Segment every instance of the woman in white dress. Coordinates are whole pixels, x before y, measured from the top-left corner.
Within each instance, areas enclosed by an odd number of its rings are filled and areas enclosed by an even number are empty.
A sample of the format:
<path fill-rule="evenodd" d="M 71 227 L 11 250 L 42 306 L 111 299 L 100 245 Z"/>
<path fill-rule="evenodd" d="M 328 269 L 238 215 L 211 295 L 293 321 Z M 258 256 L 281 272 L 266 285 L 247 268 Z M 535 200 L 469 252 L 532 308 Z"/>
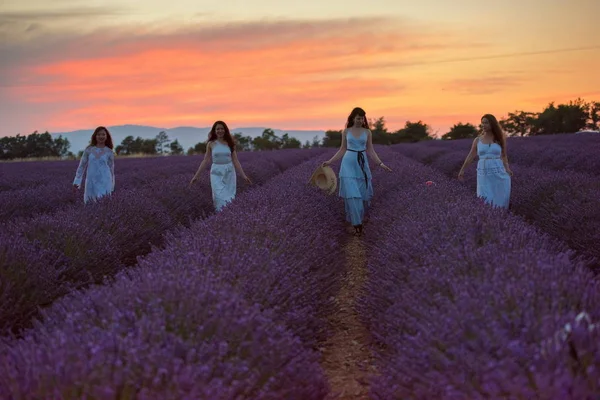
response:
<path fill-rule="evenodd" d="M 114 165 L 115 157 L 113 150 L 113 143 L 112 138 L 107 128 L 101 126 L 96 128 L 92 135 L 90 144 L 84 151 L 77 170 L 73 185 L 74 191 L 77 191 L 81 185 L 84 173 L 86 174 L 84 197 L 84 202 L 93 201 L 110 194 L 114 191 L 115 183 Z"/>
<path fill-rule="evenodd" d="M 464 180 L 464 170 L 472 161 L 476 154 L 479 158 L 477 168 L 477 186 L 476 191 L 477 197 L 484 199 L 484 202 L 493 206 L 508 209 L 510 205 L 512 170 L 509 167 L 506 145 L 506 138 L 495 116 L 487 114 L 481 118 L 481 122 L 483 129 L 483 134 L 477 137 L 473 142 L 471 149 L 464 162 L 459 172 L 458 176 L 459 180 Z"/>
<path fill-rule="evenodd" d="M 236 192 L 236 176 L 235 169 L 240 174 L 247 183 L 252 183 L 250 179 L 246 176 L 238 159 L 234 141 L 226 124 L 222 121 L 216 121 L 213 125 L 210 131 L 205 156 L 197 171 L 190 182 L 190 186 L 196 182 L 202 172 L 212 160 L 210 172 L 210 180 L 212 191 L 212 196 L 214 205 L 217 212 L 221 210 L 224 206 L 235 198 Z"/>

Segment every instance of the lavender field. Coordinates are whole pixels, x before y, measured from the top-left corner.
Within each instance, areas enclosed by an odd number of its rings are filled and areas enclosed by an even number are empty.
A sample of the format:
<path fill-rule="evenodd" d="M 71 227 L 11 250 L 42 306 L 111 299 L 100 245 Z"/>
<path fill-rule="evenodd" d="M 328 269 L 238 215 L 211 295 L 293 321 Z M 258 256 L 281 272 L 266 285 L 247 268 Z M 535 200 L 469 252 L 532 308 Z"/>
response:
<path fill-rule="evenodd" d="M 346 390 L 346 398 L 399 399 L 596 399 L 600 390 L 600 290 L 597 273 L 600 257 L 600 177 L 598 173 L 599 137 L 557 136 L 508 140 L 513 173 L 513 197 L 510 214 L 488 207 L 475 197 L 475 165 L 471 165 L 462 184 L 454 178 L 469 149 L 470 141 L 435 141 L 376 148 L 393 173 L 373 168 L 375 197 L 363 238 L 353 238 L 346 229 L 342 201 L 306 184 L 315 168 L 337 149 L 287 150 L 240 154 L 240 160 L 255 186 L 240 184 L 238 197 L 221 213 L 213 214 L 207 176 L 193 190 L 186 187 L 202 157 L 116 159 L 117 189 L 112 197 L 84 208 L 80 194 L 73 195 L 70 188 L 77 162 L 3 163 L 0 178 L 0 328 L 5 333 L 0 344 L 0 398 L 123 399 L 323 399 L 342 390 L 354 371 L 350 365 L 335 371 L 324 359 L 330 353 L 343 353 L 350 345 L 363 347 L 374 356 L 374 372 L 363 382 L 365 397 Z M 349 306 L 369 333 L 369 342 L 329 343 L 339 330 L 330 317 Z M 339 296 L 358 267 L 366 271 L 366 281 L 345 304 Z M 348 262 L 347 249 L 357 247 L 366 255 L 362 265 Z"/>
<path fill-rule="evenodd" d="M 569 135 L 565 134 L 527 138 L 509 138 L 507 144 L 510 164 L 514 174 L 512 182 L 511 207 L 512 213 L 557 239 L 587 258 L 586 262 L 590 268 L 600 272 L 600 135 Z M 456 177 L 468 152 L 472 140 L 458 140 L 449 142 L 439 141 L 408 145 L 395 145 L 393 150 L 442 172 L 451 179 Z M 465 173 L 465 184 L 474 194 L 476 186 L 476 167 L 472 164 Z"/>
<path fill-rule="evenodd" d="M 188 184 L 200 161 L 197 157 L 166 157 L 150 159 L 122 159 L 116 166 L 116 189 L 113 197 L 83 208 L 83 189 L 77 194 L 72 193 L 72 181 L 77 162 L 20 163 L 4 164 L 1 182 L 5 187 L 14 182 L 13 188 L 4 190 L 0 193 L 3 205 L 0 222 L 0 260 L 2 260 L 0 296 L 0 330 L 17 330 L 28 323 L 39 307 L 50 304 L 53 300 L 84 285 L 101 282 L 126 267 L 136 265 L 138 257 L 149 253 L 153 246 L 161 246 L 169 232 L 210 215 L 213 209 L 208 177 L 189 190 Z M 320 154 L 322 150 L 309 151 L 287 150 L 275 153 L 244 153 L 239 156 L 246 172 L 253 180 L 255 185 L 260 185 L 289 168 Z M 49 164 L 47 180 L 42 180 L 40 170 Z M 32 183 L 31 188 L 23 189 L 21 179 Z M 244 192 L 248 187 L 241 181 L 239 191 Z"/>

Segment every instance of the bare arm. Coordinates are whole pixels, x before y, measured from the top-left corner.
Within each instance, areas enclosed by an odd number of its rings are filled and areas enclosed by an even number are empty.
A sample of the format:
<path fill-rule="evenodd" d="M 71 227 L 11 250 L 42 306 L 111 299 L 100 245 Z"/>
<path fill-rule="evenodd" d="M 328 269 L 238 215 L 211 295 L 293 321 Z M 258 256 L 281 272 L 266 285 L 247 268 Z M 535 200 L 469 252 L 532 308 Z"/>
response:
<path fill-rule="evenodd" d="M 251 183 L 250 179 L 247 177 L 241 165 L 237 156 L 237 151 L 233 151 L 232 154 L 232 161 L 234 165 L 234 166 L 238 172 L 243 178 L 245 180 L 249 183 Z"/>
<path fill-rule="evenodd" d="M 368 130 L 367 147 L 367 153 L 380 167 L 383 163 L 378 156 L 373 146 L 372 139 L 372 134 L 370 130 Z"/>
<path fill-rule="evenodd" d="M 512 171 L 510 169 L 507 156 L 506 145 L 506 140 L 503 147 L 502 146 L 501 158 L 503 162 L 506 172 L 512 175 Z"/>
<path fill-rule="evenodd" d="M 479 138 L 475 138 L 472 144 L 470 151 L 467 156 L 459 172 L 459 177 L 462 177 L 464 174 L 464 170 L 467 166 L 471 164 L 471 163 L 477 154 L 477 145 Z"/>
<path fill-rule="evenodd" d="M 212 160 L 212 144 L 213 143 L 209 142 L 206 147 L 206 152 L 204 157 L 198 169 L 192 179 L 190 183 L 190 185 L 196 182 L 203 171 Z"/>
<path fill-rule="evenodd" d="M 377 164 L 377 165 L 390 172 L 392 171 L 391 168 L 390 168 L 383 163 L 378 156 L 374 148 L 372 141 L 372 133 L 369 129 L 368 131 L 367 146 L 367 153 Z"/>
<path fill-rule="evenodd" d="M 347 131 L 344 129 L 341 134 L 341 144 L 339 149 L 330 160 L 326 161 L 323 165 L 328 165 L 340 159 L 345 154 L 347 145 L 346 142 L 346 137 Z"/>

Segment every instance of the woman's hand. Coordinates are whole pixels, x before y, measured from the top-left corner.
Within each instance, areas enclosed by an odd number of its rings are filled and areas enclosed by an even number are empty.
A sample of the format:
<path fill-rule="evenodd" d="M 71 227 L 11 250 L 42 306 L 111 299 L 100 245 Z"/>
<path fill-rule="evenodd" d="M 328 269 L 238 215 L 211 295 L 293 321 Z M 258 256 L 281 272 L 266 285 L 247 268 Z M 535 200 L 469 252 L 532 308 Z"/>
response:
<path fill-rule="evenodd" d="M 246 183 L 251 184 L 252 184 L 252 182 L 250 178 L 248 176 L 244 175 L 243 178 Z"/>
<path fill-rule="evenodd" d="M 460 170 L 458 174 L 458 179 L 459 181 L 463 181 L 464 179 L 464 171 L 462 170 Z"/>
<path fill-rule="evenodd" d="M 389 172 L 392 172 L 392 169 L 387 166 L 382 162 L 379 166 L 385 170 Z"/>

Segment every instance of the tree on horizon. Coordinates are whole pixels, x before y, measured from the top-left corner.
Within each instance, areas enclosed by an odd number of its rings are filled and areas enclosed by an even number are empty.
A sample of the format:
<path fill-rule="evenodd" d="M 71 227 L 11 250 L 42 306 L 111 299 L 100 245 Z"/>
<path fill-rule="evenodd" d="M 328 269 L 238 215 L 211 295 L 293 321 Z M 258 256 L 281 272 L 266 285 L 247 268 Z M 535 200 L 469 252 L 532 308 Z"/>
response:
<path fill-rule="evenodd" d="M 453 125 L 448 132 L 444 134 L 441 138 L 443 140 L 452 140 L 461 139 L 474 138 L 478 136 L 480 131 L 477 127 L 470 123 L 464 123 L 460 122 Z"/>

